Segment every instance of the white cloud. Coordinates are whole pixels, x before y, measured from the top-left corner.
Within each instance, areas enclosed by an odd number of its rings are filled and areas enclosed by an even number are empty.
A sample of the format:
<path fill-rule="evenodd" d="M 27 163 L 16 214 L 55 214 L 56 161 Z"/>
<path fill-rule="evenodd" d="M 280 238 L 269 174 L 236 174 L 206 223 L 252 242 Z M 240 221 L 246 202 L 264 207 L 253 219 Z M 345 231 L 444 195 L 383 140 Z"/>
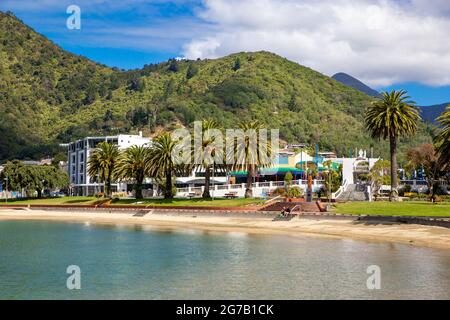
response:
<path fill-rule="evenodd" d="M 213 58 L 240 51 L 250 51 L 265 50 L 274 52 L 324 73 L 330 75 L 340 71 L 346 72 L 375 87 L 380 87 L 402 82 L 418 82 L 430 85 L 450 85 L 450 0 L 434 0 L 432 6 L 428 0 L 322 0 L 207 0 L 198 16 L 213 27 L 198 35 L 184 47 L 184 55 L 188 58 Z"/>

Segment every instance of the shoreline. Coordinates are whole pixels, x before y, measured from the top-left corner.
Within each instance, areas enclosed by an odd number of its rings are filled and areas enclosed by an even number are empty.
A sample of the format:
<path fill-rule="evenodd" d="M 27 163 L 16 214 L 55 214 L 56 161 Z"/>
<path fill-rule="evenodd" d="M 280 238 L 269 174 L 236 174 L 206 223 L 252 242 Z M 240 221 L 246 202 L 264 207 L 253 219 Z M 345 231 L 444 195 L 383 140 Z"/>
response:
<path fill-rule="evenodd" d="M 11 220 L 30 220 L 53 221 L 82 223 L 87 222 L 97 224 L 118 224 L 147 226 L 162 230 L 171 230 L 190 229 L 217 232 L 234 232 L 251 234 L 272 235 L 303 236 L 327 238 L 332 239 L 349 239 L 361 241 L 383 243 L 398 243 L 422 247 L 426 247 L 438 249 L 450 249 L 450 229 L 432 226 L 407 224 L 380 224 L 357 222 L 355 218 L 346 217 L 336 218 L 314 216 L 297 218 L 290 221 L 272 221 L 272 216 L 262 216 L 224 215 L 216 214 L 202 215 L 195 212 L 179 212 L 149 213 L 142 217 L 135 217 L 132 213 L 122 212 L 111 213 L 85 210 L 79 211 L 49 210 L 5 209 L 0 207 L 0 221 Z"/>

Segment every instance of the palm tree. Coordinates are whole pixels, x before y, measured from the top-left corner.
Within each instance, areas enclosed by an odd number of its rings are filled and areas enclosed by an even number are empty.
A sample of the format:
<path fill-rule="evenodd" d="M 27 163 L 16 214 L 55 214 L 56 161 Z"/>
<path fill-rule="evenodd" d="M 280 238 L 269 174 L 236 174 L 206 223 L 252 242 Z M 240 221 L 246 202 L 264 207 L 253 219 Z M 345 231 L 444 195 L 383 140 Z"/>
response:
<path fill-rule="evenodd" d="M 143 197 L 142 191 L 143 187 L 143 183 L 146 176 L 148 176 L 150 170 L 149 159 L 149 155 L 150 153 L 148 148 L 144 146 L 132 146 L 121 153 L 118 159 L 115 170 L 115 176 L 119 179 L 127 180 L 131 180 L 136 184 L 134 185 L 135 191 L 135 195 L 136 199 L 142 199 Z"/>
<path fill-rule="evenodd" d="M 265 129 L 259 121 L 255 120 L 256 121 L 244 122 L 240 123 L 240 127 L 245 133 L 242 143 L 239 143 L 239 139 L 237 139 L 237 144 L 231 151 L 235 154 L 231 155 L 227 155 L 227 158 L 234 157 L 234 164 L 233 166 L 234 170 L 238 170 L 247 171 L 247 180 L 246 185 L 245 198 L 251 198 L 253 195 L 252 189 L 253 179 L 259 168 L 268 167 L 272 164 L 272 154 L 273 152 L 271 144 L 267 141 L 262 141 L 260 135 L 261 130 Z M 231 150 L 227 150 L 228 153 Z"/>
<path fill-rule="evenodd" d="M 176 141 L 174 141 L 169 133 L 162 133 L 153 140 L 148 159 L 150 175 L 156 177 L 165 179 L 164 199 L 172 199 L 174 195 L 172 191 L 172 179 L 180 170 L 181 166 L 177 164 L 173 156 L 176 146 Z"/>
<path fill-rule="evenodd" d="M 98 144 L 96 148 L 92 153 L 89 158 L 88 165 L 88 174 L 92 177 L 98 176 L 99 182 L 103 182 L 105 186 L 104 190 L 107 197 L 111 197 L 111 183 L 114 176 L 114 170 L 117 159 L 119 155 L 119 151 L 117 145 L 112 144 L 105 141 Z"/>
<path fill-rule="evenodd" d="M 399 137 L 413 135 L 417 129 L 417 124 L 420 117 L 414 102 L 410 101 L 410 98 L 405 90 L 397 91 L 394 90 L 389 93 L 383 91 L 381 99 L 376 101 L 368 109 L 365 116 L 366 127 L 370 131 L 373 138 L 389 140 L 390 146 L 391 168 L 391 188 L 390 201 L 398 201 L 398 185 L 397 170 L 398 166 L 397 161 L 397 145 Z"/>
<path fill-rule="evenodd" d="M 218 168 L 223 168 L 224 159 L 224 155 L 223 148 L 219 148 L 215 145 L 216 141 L 216 137 L 213 130 L 219 130 L 219 124 L 215 120 L 210 119 L 202 121 L 201 143 L 202 149 L 199 153 L 194 147 L 193 153 L 193 157 L 195 166 L 199 169 L 205 169 L 205 188 L 202 197 L 208 199 L 206 198 L 211 198 L 210 191 L 211 171 L 214 171 Z M 215 161 L 218 156 L 222 161 L 218 162 Z M 209 156 L 205 157 L 205 154 Z"/>
<path fill-rule="evenodd" d="M 448 105 L 443 113 L 436 119 L 442 127 L 440 131 L 435 140 L 435 142 L 441 163 L 445 164 L 446 167 L 450 166 L 450 105 Z"/>

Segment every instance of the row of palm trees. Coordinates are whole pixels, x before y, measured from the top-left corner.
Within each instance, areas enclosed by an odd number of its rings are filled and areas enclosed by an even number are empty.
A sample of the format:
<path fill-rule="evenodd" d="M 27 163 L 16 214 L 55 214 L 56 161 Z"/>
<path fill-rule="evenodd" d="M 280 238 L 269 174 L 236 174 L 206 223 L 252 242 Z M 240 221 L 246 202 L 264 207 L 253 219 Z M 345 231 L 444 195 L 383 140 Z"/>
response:
<path fill-rule="evenodd" d="M 417 130 L 420 117 L 418 109 L 404 90 L 395 91 L 382 93 L 382 98 L 374 102 L 368 109 L 365 117 L 366 127 L 370 131 L 373 138 L 388 140 L 390 145 L 391 179 L 391 188 L 390 201 L 398 201 L 398 178 L 397 173 L 398 169 L 397 156 L 397 146 L 399 138 L 411 136 L 415 134 Z M 439 165 L 443 171 L 449 169 L 450 155 L 450 105 L 443 114 L 437 119 L 441 125 L 440 131 L 435 138 L 435 143 Z"/>
<path fill-rule="evenodd" d="M 153 141 L 151 147 L 135 146 L 120 152 L 117 146 L 106 142 L 100 143 L 89 159 L 88 170 L 90 176 L 95 177 L 105 185 L 105 195 L 111 196 L 111 181 L 129 181 L 135 184 L 136 198 L 141 199 L 143 183 L 146 177 L 151 177 L 165 182 L 163 186 L 164 198 L 173 198 L 173 178 L 180 174 L 191 172 L 194 168 L 205 170 L 205 186 L 203 197 L 208 199 L 210 195 L 209 189 L 211 177 L 211 173 L 217 170 L 238 170 L 247 171 L 247 179 L 245 197 L 252 197 L 252 185 L 254 177 L 260 167 L 265 167 L 271 164 L 267 159 L 272 157 L 271 144 L 266 145 L 266 154 L 254 153 L 251 147 L 250 137 L 246 135 L 243 145 L 236 145 L 231 154 L 227 154 L 221 149 L 216 149 L 212 147 L 217 136 L 210 134 L 211 129 L 223 130 L 215 120 L 203 120 L 202 125 L 202 133 L 201 140 L 202 150 L 208 152 L 212 157 L 203 157 L 200 162 L 196 158 L 199 154 L 192 153 L 191 157 L 197 165 L 178 165 L 172 156 L 177 144 L 169 133 L 160 133 Z M 398 178 L 397 147 L 399 139 L 403 137 L 412 136 L 417 130 L 420 117 L 418 109 L 404 90 L 389 92 L 384 92 L 381 99 L 377 99 L 367 110 L 365 118 L 366 126 L 373 138 L 388 140 L 390 145 L 391 181 L 391 190 L 390 201 L 398 201 Z M 435 138 L 435 144 L 440 164 L 444 170 L 449 170 L 450 154 L 450 105 L 438 119 L 441 125 L 440 131 Z M 246 132 L 250 130 L 256 134 L 257 150 L 261 150 L 259 146 L 259 131 L 265 128 L 259 121 L 241 122 L 239 128 Z M 227 157 L 233 157 L 235 165 L 225 165 Z M 217 157 L 223 161 L 216 162 Z"/>
<path fill-rule="evenodd" d="M 219 124 L 213 120 L 203 120 L 202 125 L 201 144 L 203 152 L 192 151 L 190 164 L 179 164 L 173 156 L 177 152 L 176 147 L 179 141 L 175 141 L 170 133 L 162 132 L 153 139 L 151 146 L 134 146 L 120 152 L 117 145 L 105 142 L 100 143 L 92 153 L 88 162 L 88 172 L 91 177 L 96 177 L 98 182 L 104 183 L 105 196 L 110 197 L 112 193 L 111 186 L 113 181 L 124 181 L 134 183 L 136 199 L 143 199 L 142 189 L 145 180 L 148 176 L 156 181 L 165 181 L 161 185 L 165 199 L 170 199 L 174 197 L 173 186 L 173 181 L 176 176 L 189 174 L 194 170 L 205 170 L 205 186 L 202 198 L 210 198 L 210 184 L 212 173 L 218 170 L 243 170 L 248 171 L 245 197 L 252 197 L 252 185 L 254 176 L 260 167 L 265 167 L 272 164 L 266 160 L 271 157 L 272 150 L 269 144 L 263 149 L 259 149 L 259 144 L 265 142 L 260 139 L 259 131 L 265 128 L 259 121 L 242 122 L 239 126 L 244 132 L 253 132 L 256 136 L 256 149 L 252 144 L 251 137 L 244 135 L 244 144 L 233 143 L 234 148 L 225 152 L 222 148 L 218 148 L 214 143 L 217 136 L 211 133 L 213 129 L 223 131 Z M 228 165 L 227 157 L 233 157 L 235 164 Z M 265 150 L 266 154 L 254 153 L 255 150 Z M 203 156 L 206 151 L 210 157 Z"/>

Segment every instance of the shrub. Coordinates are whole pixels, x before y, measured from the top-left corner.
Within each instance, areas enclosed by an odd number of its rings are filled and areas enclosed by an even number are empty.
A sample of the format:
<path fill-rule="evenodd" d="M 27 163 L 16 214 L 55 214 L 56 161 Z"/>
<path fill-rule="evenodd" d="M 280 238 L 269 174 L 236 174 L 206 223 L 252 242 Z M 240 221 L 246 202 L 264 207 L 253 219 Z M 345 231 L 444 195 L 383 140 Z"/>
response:
<path fill-rule="evenodd" d="M 407 184 L 403 186 L 399 189 L 399 195 L 402 196 L 408 196 L 405 194 L 411 193 L 412 186 Z"/>
<path fill-rule="evenodd" d="M 112 194 L 112 198 L 115 199 L 125 198 L 127 197 L 127 193 L 125 192 L 115 192 Z"/>
<path fill-rule="evenodd" d="M 194 77 L 198 72 L 198 68 L 195 64 L 191 63 L 190 65 L 189 63 L 189 66 L 187 70 L 186 77 L 188 79 L 190 79 Z"/>
<path fill-rule="evenodd" d="M 241 61 L 239 57 L 235 60 L 233 68 L 234 71 L 236 71 L 240 69 L 241 67 Z"/>
<path fill-rule="evenodd" d="M 101 198 L 105 197 L 105 196 L 104 192 L 99 192 L 94 195 L 96 198 Z"/>
<path fill-rule="evenodd" d="M 276 189 L 272 192 L 273 197 L 274 196 L 282 196 L 286 195 L 286 189 L 284 187 L 280 187 Z"/>
<path fill-rule="evenodd" d="M 414 192 L 405 192 L 404 195 L 406 197 L 412 197 L 410 198 L 414 197 L 417 197 L 418 194 Z"/>
<path fill-rule="evenodd" d="M 114 196 L 111 201 L 111 203 L 116 203 L 120 201 L 120 198 L 116 196 Z"/>
<path fill-rule="evenodd" d="M 412 186 L 410 185 L 405 185 L 403 188 L 404 192 L 406 193 L 411 192 L 412 188 Z"/>
<path fill-rule="evenodd" d="M 423 200 L 423 199 L 427 199 L 428 197 L 428 195 L 424 193 L 418 193 L 417 196 L 417 198 Z"/>
<path fill-rule="evenodd" d="M 436 185 L 435 184 L 436 191 L 434 192 L 438 195 L 447 195 L 447 191 L 445 187 L 444 186 Z"/>
<path fill-rule="evenodd" d="M 169 67 L 168 70 L 175 73 L 179 71 L 179 67 L 178 62 L 176 59 L 171 59 L 169 63 Z"/>
<path fill-rule="evenodd" d="M 303 195 L 303 189 L 297 186 L 296 186 L 289 188 L 289 191 L 287 192 L 287 196 L 291 198 L 295 198 L 299 197 Z"/>

